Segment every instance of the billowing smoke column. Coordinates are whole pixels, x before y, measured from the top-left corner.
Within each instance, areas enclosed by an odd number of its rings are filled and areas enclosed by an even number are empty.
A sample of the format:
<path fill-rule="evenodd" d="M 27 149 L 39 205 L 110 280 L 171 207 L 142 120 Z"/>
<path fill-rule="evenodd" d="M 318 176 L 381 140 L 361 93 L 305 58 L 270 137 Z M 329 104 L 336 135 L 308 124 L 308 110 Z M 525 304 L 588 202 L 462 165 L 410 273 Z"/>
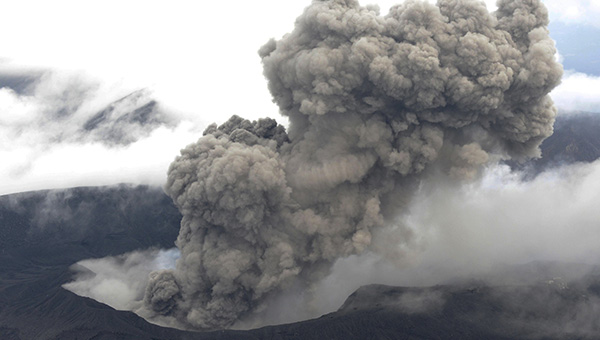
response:
<path fill-rule="evenodd" d="M 175 317 L 186 327 L 199 329 L 229 327 L 237 320 L 261 308 L 266 299 L 296 281 L 309 282 L 322 276 L 335 259 L 367 250 L 377 230 L 392 224 L 410 195 L 412 187 L 432 168 L 454 177 L 470 178 L 493 156 L 521 159 L 538 156 L 540 142 L 551 134 L 556 110 L 547 94 L 558 84 L 563 70 L 554 60 L 555 48 L 547 33 L 547 11 L 538 0 L 499 0 L 497 12 L 489 14 L 483 2 L 471 0 L 440 0 L 436 6 L 411 0 L 392 8 L 387 16 L 380 16 L 376 7 L 362 7 L 354 0 L 314 1 L 297 20 L 294 31 L 279 41 L 271 40 L 259 50 L 271 92 L 283 115 L 289 117 L 289 134 L 271 118 L 252 122 L 235 116 L 221 126 L 211 125 L 198 142 L 185 148 L 169 169 L 166 190 L 184 215 L 177 244 L 182 254 L 175 270 L 152 273 L 145 298 L 147 308 L 157 314 Z"/>

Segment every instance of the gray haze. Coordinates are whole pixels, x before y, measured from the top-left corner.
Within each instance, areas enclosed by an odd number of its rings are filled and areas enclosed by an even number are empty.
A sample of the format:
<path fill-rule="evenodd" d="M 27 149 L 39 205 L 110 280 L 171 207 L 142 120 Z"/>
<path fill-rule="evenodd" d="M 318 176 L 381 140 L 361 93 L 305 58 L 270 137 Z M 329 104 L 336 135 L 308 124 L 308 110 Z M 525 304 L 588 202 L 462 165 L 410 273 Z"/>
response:
<path fill-rule="evenodd" d="M 178 249 L 174 248 L 167 250 L 150 249 L 143 251 L 136 251 L 125 254 L 98 259 L 89 259 L 81 261 L 71 267 L 76 274 L 73 281 L 63 285 L 64 288 L 81 296 L 89 297 L 102 302 L 118 310 L 133 310 L 139 308 L 143 297 L 148 275 L 155 270 L 174 267 L 175 260 L 179 255 Z"/>
<path fill-rule="evenodd" d="M 153 90 L 116 85 L 81 72 L 46 69 L 12 68 L 0 60 L 0 158 L 4 160 L 0 165 L 0 194 L 5 194 L 35 190 L 93 185 L 105 185 L 129 182 L 162 185 L 166 179 L 165 174 L 173 154 L 181 148 L 181 144 L 200 133 L 199 124 L 188 120 L 182 114 L 172 110 L 157 101 Z"/>
<path fill-rule="evenodd" d="M 555 48 L 546 28 L 548 21 L 546 9 L 539 1 L 498 1 L 498 10 L 490 14 L 480 1 L 441 0 L 436 6 L 413 0 L 392 8 L 387 16 L 380 16 L 376 7 L 362 7 L 355 1 L 314 1 L 297 20 L 294 31 L 278 41 L 271 40 L 259 50 L 270 91 L 282 114 L 289 119 L 289 132 L 270 118 L 252 122 L 235 116 L 221 126 L 211 125 L 197 142 L 186 147 L 170 167 L 165 189 L 184 216 L 176 245 L 182 253 L 175 269 L 151 273 L 144 299 L 146 316 L 172 319 L 173 324 L 192 329 L 223 328 L 263 310 L 268 299 L 287 289 L 307 288 L 327 275 L 336 259 L 371 251 L 390 258 L 406 256 L 397 245 L 411 242 L 413 231 L 402 224 L 402 215 L 416 188 L 426 179 L 439 176 L 460 180 L 476 178 L 482 166 L 493 160 L 512 158 L 518 160 L 539 156 L 538 144 L 551 134 L 556 111 L 548 94 L 559 82 L 563 69 L 554 61 Z"/>

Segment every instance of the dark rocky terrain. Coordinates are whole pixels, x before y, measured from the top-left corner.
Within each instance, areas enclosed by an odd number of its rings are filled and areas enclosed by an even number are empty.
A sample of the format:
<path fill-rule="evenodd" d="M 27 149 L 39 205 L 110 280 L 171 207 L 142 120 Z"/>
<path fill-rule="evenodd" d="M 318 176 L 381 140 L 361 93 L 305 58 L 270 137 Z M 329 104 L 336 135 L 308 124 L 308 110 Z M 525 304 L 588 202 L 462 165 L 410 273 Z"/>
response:
<path fill-rule="evenodd" d="M 564 114 L 559 116 L 556 121 L 554 127 L 554 133 L 541 144 L 542 157 L 519 165 L 511 163 L 513 167 L 528 171 L 530 175 L 534 176 L 547 169 L 559 166 L 563 164 L 569 164 L 579 162 L 592 162 L 600 157 L 600 114 L 595 113 L 577 112 Z"/>
<path fill-rule="evenodd" d="M 136 337 L 152 334 L 160 335 L 160 329 L 147 324 L 131 313 L 118 312 L 109 307 L 90 299 L 80 297 L 62 288 L 63 283 L 70 281 L 72 274 L 68 269 L 73 263 L 86 258 L 101 257 L 152 246 L 171 247 L 178 233 L 179 213 L 161 190 L 144 187 L 119 186 L 112 188 L 82 188 L 17 194 L 0 197 L 0 314 L 0 339 L 38 339 L 91 338 L 100 334 L 121 333 Z"/>
<path fill-rule="evenodd" d="M 177 236 L 181 215 L 160 188 L 121 186 L 101 188 L 78 188 L 15 194 L 0 197 L 0 339 L 535 339 L 600 339 L 600 269 L 591 266 L 548 263 L 534 263 L 516 268 L 508 268 L 498 277 L 481 281 L 461 282 L 426 288 L 409 288 L 374 285 L 363 287 L 350 296 L 338 311 L 313 320 L 246 331 L 222 331 L 203 333 L 186 332 L 152 325 L 131 312 L 119 311 L 88 298 L 78 296 L 60 287 L 72 279 L 71 265 L 83 259 L 103 257 L 151 247 L 171 248 Z M 544 157 L 524 166 L 534 172 L 563 163 L 590 162 L 600 157 L 600 119 L 592 114 L 561 117 L 557 122 L 555 132 L 542 146 Z M 519 285 L 507 283 L 509 277 L 518 279 Z"/>

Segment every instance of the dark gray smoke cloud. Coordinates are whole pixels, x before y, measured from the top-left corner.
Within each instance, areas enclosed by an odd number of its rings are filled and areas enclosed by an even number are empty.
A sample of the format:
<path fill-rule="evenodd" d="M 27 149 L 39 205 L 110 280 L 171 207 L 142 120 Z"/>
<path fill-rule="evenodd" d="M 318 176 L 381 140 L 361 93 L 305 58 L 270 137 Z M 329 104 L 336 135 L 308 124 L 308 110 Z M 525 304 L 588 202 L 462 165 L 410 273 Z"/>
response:
<path fill-rule="evenodd" d="M 381 228 L 394 225 L 418 183 L 429 174 L 443 172 L 454 178 L 475 178 L 482 165 L 494 159 L 513 158 L 518 160 L 539 156 L 539 143 L 551 134 L 556 111 L 548 94 L 559 82 L 563 69 L 555 62 L 553 41 L 548 37 L 546 8 L 538 1 L 498 1 L 498 10 L 490 14 L 481 1 L 440 0 L 436 6 L 412 0 L 392 8 L 387 16 L 380 16 L 376 7 L 362 7 L 354 0 L 314 1 L 297 20 L 294 31 L 278 41 L 271 40 L 259 50 L 270 91 L 282 114 L 289 118 L 289 132 L 270 118 L 252 122 L 235 116 L 221 126 L 211 125 L 197 142 L 185 148 L 169 169 L 166 189 L 184 216 L 176 246 L 182 251 L 176 269 L 152 273 L 145 295 L 147 314 L 174 317 L 181 326 L 199 329 L 229 327 L 237 320 L 265 308 L 266 299 L 302 281 L 306 286 L 327 274 L 334 260 L 366 251 Z"/>

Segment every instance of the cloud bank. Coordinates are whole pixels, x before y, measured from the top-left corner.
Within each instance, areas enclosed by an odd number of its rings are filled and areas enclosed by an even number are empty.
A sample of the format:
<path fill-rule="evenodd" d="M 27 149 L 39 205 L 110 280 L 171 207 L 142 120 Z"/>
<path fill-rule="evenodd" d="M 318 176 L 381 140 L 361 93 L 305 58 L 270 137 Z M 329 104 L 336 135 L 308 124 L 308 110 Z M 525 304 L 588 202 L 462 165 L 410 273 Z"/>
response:
<path fill-rule="evenodd" d="M 15 192 L 86 185 L 103 185 L 127 182 L 161 185 L 165 179 L 165 173 L 173 154 L 198 131 L 198 125 L 171 111 L 165 109 L 154 99 L 151 90 L 130 90 L 117 84 L 111 84 L 78 72 L 54 71 L 44 69 L 10 68 L 0 68 L 0 152 L 0 158 L 7 160 L 0 165 L 1 182 L 0 195 Z"/>

